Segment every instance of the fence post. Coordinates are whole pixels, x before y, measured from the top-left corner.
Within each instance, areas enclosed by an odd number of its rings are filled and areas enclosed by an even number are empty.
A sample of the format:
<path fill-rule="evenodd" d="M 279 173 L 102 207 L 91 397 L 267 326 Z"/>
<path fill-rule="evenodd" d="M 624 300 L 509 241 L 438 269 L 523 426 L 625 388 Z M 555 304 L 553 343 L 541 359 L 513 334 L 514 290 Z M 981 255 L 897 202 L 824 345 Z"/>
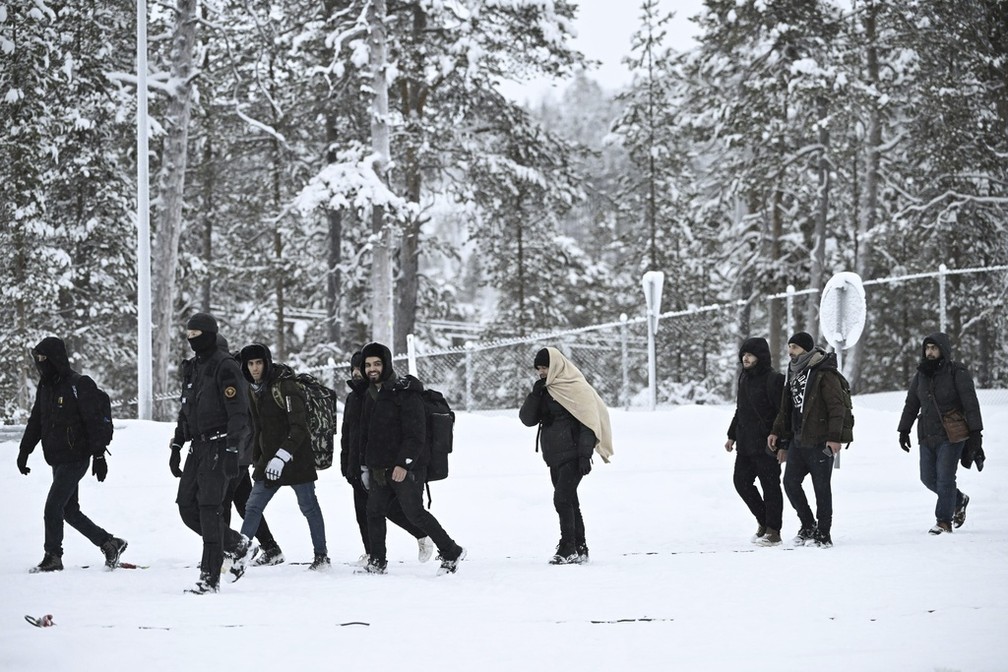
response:
<path fill-rule="evenodd" d="M 946 278 L 948 267 L 943 263 L 939 265 L 939 273 L 938 277 L 939 283 L 939 331 L 943 333 L 947 333 L 947 318 L 946 311 L 947 307 L 946 298 Z"/>
<path fill-rule="evenodd" d="M 794 319 L 793 315 L 794 307 L 794 297 L 796 290 L 793 284 L 789 284 L 786 289 L 786 329 L 785 338 L 789 338 L 794 332 Z"/>
<path fill-rule="evenodd" d="M 465 390 L 465 409 L 469 411 L 473 410 L 473 402 L 472 393 L 473 381 L 472 352 L 473 346 L 471 341 L 466 341 L 464 347 L 465 347 L 464 364 Z"/>
<path fill-rule="evenodd" d="M 416 350 L 414 336 L 412 333 L 406 335 L 407 349 L 407 359 L 408 373 L 414 376 L 419 377 L 417 369 Z"/>
<path fill-rule="evenodd" d="M 621 360 L 622 378 L 622 384 L 620 398 L 622 404 L 625 410 L 629 410 L 629 367 L 628 344 L 628 316 L 625 312 L 620 315 Z"/>

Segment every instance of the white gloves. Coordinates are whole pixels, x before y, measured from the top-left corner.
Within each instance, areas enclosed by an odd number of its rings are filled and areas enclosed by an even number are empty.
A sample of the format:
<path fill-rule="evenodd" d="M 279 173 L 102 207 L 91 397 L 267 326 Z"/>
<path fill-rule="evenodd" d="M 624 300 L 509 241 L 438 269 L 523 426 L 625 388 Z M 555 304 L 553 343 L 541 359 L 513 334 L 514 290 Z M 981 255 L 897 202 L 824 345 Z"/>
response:
<path fill-rule="evenodd" d="M 268 480 L 278 480 L 285 465 L 293 457 L 290 453 L 284 449 L 280 449 L 267 465 L 265 471 L 266 476 Z"/>
<path fill-rule="evenodd" d="M 370 491 L 370 470 L 366 467 L 361 467 L 361 480 L 365 490 Z"/>

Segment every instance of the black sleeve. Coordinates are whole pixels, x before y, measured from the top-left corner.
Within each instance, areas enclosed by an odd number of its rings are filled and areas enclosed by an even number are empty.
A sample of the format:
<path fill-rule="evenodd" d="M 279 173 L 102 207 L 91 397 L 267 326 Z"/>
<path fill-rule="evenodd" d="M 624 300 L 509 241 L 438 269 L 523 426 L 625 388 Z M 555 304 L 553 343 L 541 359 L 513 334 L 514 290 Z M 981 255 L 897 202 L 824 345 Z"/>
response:
<path fill-rule="evenodd" d="M 41 422 L 39 406 L 39 395 L 36 391 L 36 398 L 26 425 L 26 428 L 20 444 L 19 452 L 29 454 L 33 451 L 36 446 L 41 439 Z"/>
<path fill-rule="evenodd" d="M 519 416 L 522 423 L 526 426 L 531 427 L 539 424 L 541 417 L 541 410 L 542 395 L 531 391 L 526 398 L 519 412 Z"/>
<path fill-rule="evenodd" d="M 587 426 L 574 419 L 577 424 L 579 429 L 577 450 L 579 458 L 591 458 L 593 454 L 596 443 L 598 442 L 595 433 Z"/>
<path fill-rule="evenodd" d="M 785 376 L 779 372 L 772 372 L 770 376 L 769 387 L 770 391 L 769 396 L 773 408 L 774 418 L 780 412 L 782 405 L 782 400 L 784 392 Z"/>
<path fill-rule="evenodd" d="M 403 395 L 400 412 L 401 426 L 401 442 L 396 460 L 396 464 L 405 468 L 410 468 L 410 462 L 418 460 L 424 453 L 426 442 L 426 413 L 423 401 L 418 393 L 406 393 L 396 392 Z"/>
<path fill-rule="evenodd" d="M 966 367 L 960 367 L 957 375 L 953 375 L 953 380 L 969 430 L 975 432 L 984 430 L 978 400 L 973 379 Z"/>
<path fill-rule="evenodd" d="M 223 402 L 228 419 L 227 426 L 227 447 L 229 451 L 240 451 L 245 432 L 249 431 L 248 402 L 246 382 L 242 376 L 237 361 L 229 356 L 221 362 L 218 370 L 217 379 L 219 389 L 223 397 Z"/>
<path fill-rule="evenodd" d="M 920 410 L 920 400 L 917 391 L 920 373 L 916 372 L 909 387 L 906 397 L 898 428 L 899 433 L 905 433 L 909 434 L 918 415 Z"/>

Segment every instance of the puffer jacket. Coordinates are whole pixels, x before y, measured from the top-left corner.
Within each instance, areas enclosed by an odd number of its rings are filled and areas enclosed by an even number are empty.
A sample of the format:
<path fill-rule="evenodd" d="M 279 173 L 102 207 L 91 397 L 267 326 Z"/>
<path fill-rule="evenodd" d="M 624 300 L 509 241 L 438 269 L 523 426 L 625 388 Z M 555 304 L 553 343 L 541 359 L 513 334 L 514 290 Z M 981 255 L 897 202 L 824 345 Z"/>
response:
<path fill-rule="evenodd" d="M 34 362 L 41 375 L 34 402 L 20 446 L 20 453 L 30 454 L 41 440 L 45 460 L 50 466 L 76 462 L 104 453 L 104 446 L 91 446 L 88 425 L 100 421 L 101 415 L 96 383 L 89 377 L 79 374 L 70 367 L 69 359 L 64 342 L 57 337 L 46 337 L 33 349 L 32 355 L 45 355 L 47 363 Z M 98 436 L 98 428 L 94 427 L 90 432 Z"/>
<path fill-rule="evenodd" d="M 519 411 L 519 419 L 528 427 L 540 425 L 538 439 L 544 461 L 551 467 L 555 467 L 583 457 L 592 458 L 596 439 L 594 432 L 579 421 L 562 405 L 551 396 L 544 387 L 541 391 L 530 392 Z"/>
<path fill-rule="evenodd" d="M 921 347 L 921 361 L 909 387 L 898 428 L 900 433 L 909 433 L 916 419 L 919 442 L 929 445 L 936 445 L 948 439 L 940 416 L 951 410 L 961 410 L 971 433 L 983 431 L 983 424 L 973 379 L 967 368 L 954 360 L 949 336 L 937 331 L 923 340 Z M 932 374 L 924 353 L 926 341 L 933 341 L 938 347 L 942 356 Z"/>
<path fill-rule="evenodd" d="M 370 357 L 381 357 L 383 367 L 380 387 L 370 383 L 363 397 L 360 427 L 359 453 L 368 469 L 385 470 L 398 466 L 412 470 L 425 468 L 429 461 L 426 442 L 426 412 L 421 395 L 424 385 L 413 376 L 398 377 L 392 366 L 390 350 L 382 344 L 372 343 L 362 347 L 362 358 L 365 362 Z"/>
<path fill-rule="evenodd" d="M 846 412 L 840 380 L 838 376 L 836 353 L 828 353 L 817 347 L 808 367 L 809 375 L 805 387 L 801 411 L 801 427 L 799 439 L 803 446 L 812 446 L 830 441 L 840 443 L 844 441 L 842 434 L 843 423 Z M 790 379 L 783 386 L 780 409 L 774 422 L 772 433 L 785 439 L 794 439 L 793 424 L 793 416 L 794 404 L 790 390 Z"/>
<path fill-rule="evenodd" d="M 728 438 L 736 442 L 738 453 L 746 455 L 765 455 L 768 435 L 779 411 L 785 376 L 773 369 L 769 346 L 765 338 L 750 338 L 743 343 L 739 351 L 739 362 L 741 363 L 742 355 L 747 352 L 757 357 L 757 364 L 749 370 L 743 369 L 739 376 L 736 409 L 728 430 Z"/>

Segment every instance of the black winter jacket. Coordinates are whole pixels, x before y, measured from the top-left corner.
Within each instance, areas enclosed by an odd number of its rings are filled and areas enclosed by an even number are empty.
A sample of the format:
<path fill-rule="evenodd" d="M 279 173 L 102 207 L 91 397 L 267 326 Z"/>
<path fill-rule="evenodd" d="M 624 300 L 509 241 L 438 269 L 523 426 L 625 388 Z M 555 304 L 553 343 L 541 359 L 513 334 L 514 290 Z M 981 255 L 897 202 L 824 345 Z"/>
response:
<path fill-rule="evenodd" d="M 941 420 L 941 414 L 957 409 L 962 411 L 971 433 L 982 431 L 983 425 L 973 379 L 965 366 L 953 360 L 950 339 L 945 333 L 937 332 L 927 337 L 924 341 L 932 341 L 938 346 L 942 356 L 933 374 L 924 355 L 925 343 L 921 347 L 921 362 L 910 384 L 898 428 L 900 433 L 909 433 L 915 421 L 918 420 L 918 441 L 934 446 L 948 439 Z"/>
<path fill-rule="evenodd" d="M 543 387 L 540 391 L 534 390 L 528 395 L 519 412 L 519 416 L 523 424 L 530 427 L 540 425 L 538 440 L 542 450 L 542 457 L 550 468 L 581 458 L 592 458 L 596 439 L 594 432 L 579 421 L 546 391 Z"/>
<path fill-rule="evenodd" d="M 739 359 L 741 363 L 742 354 L 747 352 L 757 357 L 757 364 L 751 369 L 741 371 L 738 384 L 736 410 L 728 430 L 728 438 L 736 442 L 736 448 L 740 454 L 751 455 L 766 455 L 767 439 L 779 410 L 785 381 L 785 376 L 772 368 L 771 355 L 767 341 L 762 338 L 750 338 L 745 341 L 739 351 Z"/>
<path fill-rule="evenodd" d="M 105 446 L 92 446 L 87 436 L 98 434 L 102 420 L 96 383 L 89 377 L 80 374 L 71 369 L 64 341 L 55 337 L 46 337 L 33 350 L 33 356 L 37 354 L 46 355 L 47 363 L 35 362 L 41 376 L 35 399 L 20 446 L 21 454 L 30 454 L 41 439 L 45 459 L 49 466 L 77 462 L 104 453 Z"/>
<path fill-rule="evenodd" d="M 813 446 L 830 441 L 839 443 L 845 441 L 843 427 L 846 411 L 838 371 L 836 354 L 817 349 L 818 357 L 814 357 L 815 363 L 808 365 L 808 376 L 800 406 L 801 426 L 799 439 L 804 446 Z M 796 408 L 791 389 L 791 381 L 787 381 L 783 389 L 780 408 L 771 433 L 789 440 L 794 438 L 794 423 Z"/>
<path fill-rule="evenodd" d="M 362 348 L 363 361 L 372 356 L 380 357 L 383 365 L 381 386 L 369 384 L 363 399 L 360 427 L 359 453 L 368 468 L 382 470 L 390 469 L 396 466 L 414 470 L 426 467 L 429 461 L 426 442 L 426 411 L 420 394 L 423 390 L 422 382 L 410 375 L 399 379 L 392 366 L 391 353 L 386 346 L 372 342 Z"/>
<path fill-rule="evenodd" d="M 180 401 L 181 405 L 173 440 L 180 445 L 186 441 L 197 441 L 215 434 L 226 433 L 226 444 L 229 450 L 240 451 L 249 428 L 247 397 L 245 393 L 247 383 L 241 374 L 239 364 L 227 351 L 218 348 L 215 340 L 214 344 L 206 350 L 202 350 L 181 369 L 184 377 Z"/>
<path fill-rule="evenodd" d="M 361 477 L 360 430 L 361 414 L 365 396 L 370 385 L 368 380 L 348 380 L 347 384 L 351 391 L 345 401 L 341 429 L 341 469 L 344 477 L 351 482 L 359 481 Z"/>

